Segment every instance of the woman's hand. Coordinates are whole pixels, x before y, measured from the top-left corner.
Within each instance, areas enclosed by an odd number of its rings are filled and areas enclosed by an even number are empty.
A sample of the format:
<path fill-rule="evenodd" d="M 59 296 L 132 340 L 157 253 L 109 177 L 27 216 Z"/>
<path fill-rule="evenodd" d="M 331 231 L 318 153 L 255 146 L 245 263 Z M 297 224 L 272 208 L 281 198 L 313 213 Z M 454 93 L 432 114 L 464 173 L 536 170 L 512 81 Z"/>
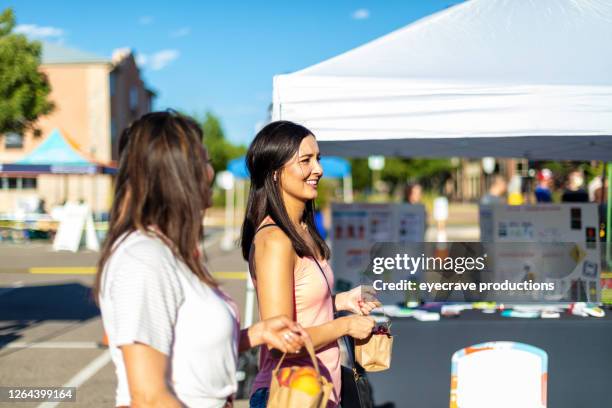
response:
<path fill-rule="evenodd" d="M 347 292 L 342 292 L 336 295 L 336 309 L 340 311 L 349 311 L 356 314 L 363 315 L 368 315 L 375 308 L 381 306 L 381 304 L 375 296 L 377 291 L 372 286 L 362 285 L 357 287 L 356 287 Z"/>
<path fill-rule="evenodd" d="M 251 344 L 254 346 L 262 344 L 266 344 L 269 348 L 274 348 L 279 350 L 284 353 L 298 353 L 304 344 L 304 342 L 308 335 L 304 329 L 298 324 L 285 316 L 279 316 L 261 321 L 255 324 L 249 328 L 249 335 L 252 339 Z"/>
<path fill-rule="evenodd" d="M 375 323 L 374 319 L 372 317 L 368 316 L 351 315 L 349 316 L 342 317 L 338 320 L 343 320 L 346 324 L 345 333 L 350 336 L 356 339 L 364 339 L 370 336 L 374 327 Z"/>

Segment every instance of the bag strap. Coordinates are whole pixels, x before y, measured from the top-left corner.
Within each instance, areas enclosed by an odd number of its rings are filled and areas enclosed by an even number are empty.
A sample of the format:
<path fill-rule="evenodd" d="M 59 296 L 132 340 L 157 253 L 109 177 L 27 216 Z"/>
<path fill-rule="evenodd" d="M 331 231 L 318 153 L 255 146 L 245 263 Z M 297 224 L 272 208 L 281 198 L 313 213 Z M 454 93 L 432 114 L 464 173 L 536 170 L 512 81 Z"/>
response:
<path fill-rule="evenodd" d="M 353 371 L 354 372 L 357 370 L 356 365 L 354 353 L 354 346 L 348 337 L 349 336 L 343 336 L 343 340 L 345 344 L 347 351 L 348 355 L 348 359 L 350 363 L 350 367 Z"/>
<path fill-rule="evenodd" d="M 323 269 L 317 260 L 314 256 L 310 257 L 314 260 L 322 274 L 325 282 L 327 286 L 329 293 L 333 300 L 333 295 L 327 279 L 327 277 Z"/>
<path fill-rule="evenodd" d="M 313 344 L 309 338 L 305 338 L 305 341 L 304 341 L 306 349 L 313 363 L 313 365 L 318 376 L 320 376 L 320 372 Z M 283 353 L 283 354 L 277 365 L 274 370 L 274 373 L 278 371 L 287 353 Z"/>
<path fill-rule="evenodd" d="M 359 374 L 358 374 L 355 361 L 354 352 L 354 346 L 351 342 L 348 336 L 341 336 L 345 344 L 347 351 L 351 368 L 355 377 L 357 378 Z M 331 289 L 327 280 L 327 278 L 321 266 L 317 260 L 313 256 L 313 259 L 319 268 L 319 269 L 323 275 L 325 281 L 327 285 L 330 295 L 332 295 Z"/>
<path fill-rule="evenodd" d="M 317 258 L 312 257 L 315 262 L 319 268 L 319 269 L 323 275 L 329 291 L 330 295 L 332 295 L 333 296 L 326 276 L 320 264 L 319 263 L 316 259 Z M 389 320 L 387 324 L 387 328 L 390 329 L 391 325 L 391 322 L 388 316 L 385 311 L 384 307 L 382 307 L 383 312 L 383 316 L 385 316 Z"/>

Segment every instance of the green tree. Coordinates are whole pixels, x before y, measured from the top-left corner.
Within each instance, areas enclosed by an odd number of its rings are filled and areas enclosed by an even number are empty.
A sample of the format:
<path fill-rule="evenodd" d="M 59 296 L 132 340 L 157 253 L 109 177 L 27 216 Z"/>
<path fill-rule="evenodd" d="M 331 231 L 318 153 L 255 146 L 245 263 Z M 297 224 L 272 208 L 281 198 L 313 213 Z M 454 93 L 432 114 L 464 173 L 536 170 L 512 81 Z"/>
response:
<path fill-rule="evenodd" d="M 40 134 L 34 124 L 39 116 L 50 113 L 54 105 L 47 99 L 50 92 L 50 86 L 45 75 L 38 70 L 41 60 L 42 47 L 38 41 L 29 41 L 24 35 L 13 33 L 15 25 L 15 19 L 12 9 L 8 8 L 0 14 L 0 135 L 12 132 L 20 134 L 27 130 L 33 130 L 35 135 Z"/>
<path fill-rule="evenodd" d="M 353 181 L 353 185 L 354 189 L 362 191 L 370 187 L 371 183 L 371 173 L 368 166 L 367 158 L 354 158 L 350 160 L 351 164 L 352 173 Z"/>
<path fill-rule="evenodd" d="M 445 180 L 450 177 L 453 166 L 452 167 L 450 159 L 413 158 L 413 159 L 406 160 L 407 169 L 406 170 L 407 179 L 417 181 L 422 184 L 427 189 L 437 190 L 441 188 Z"/>
<path fill-rule="evenodd" d="M 434 188 L 442 183 L 450 174 L 451 167 L 449 159 L 409 159 L 394 157 L 386 157 L 384 169 L 381 172 L 381 179 L 391 184 L 392 191 L 397 186 L 402 184 L 409 180 L 417 181 L 423 184 L 428 188 Z M 366 158 L 351 159 L 353 175 L 353 184 L 356 189 L 361 190 L 368 189 L 371 185 L 371 171 L 369 170 Z"/>
<path fill-rule="evenodd" d="M 207 112 L 201 121 L 201 125 L 204 135 L 203 142 L 207 149 L 215 172 L 225 170 L 229 161 L 235 158 L 242 156 L 246 153 L 246 147 L 233 144 L 226 139 L 221 123 L 218 117 L 211 112 Z"/>

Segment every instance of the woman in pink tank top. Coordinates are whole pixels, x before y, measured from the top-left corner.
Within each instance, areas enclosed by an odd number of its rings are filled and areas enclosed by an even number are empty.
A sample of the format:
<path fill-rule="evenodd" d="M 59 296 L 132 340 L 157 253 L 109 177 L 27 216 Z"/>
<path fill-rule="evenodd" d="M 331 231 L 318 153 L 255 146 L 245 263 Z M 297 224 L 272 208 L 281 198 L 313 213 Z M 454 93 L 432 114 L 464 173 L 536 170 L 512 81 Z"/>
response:
<path fill-rule="evenodd" d="M 333 273 L 328 263 L 330 250 L 316 229 L 314 221 L 314 201 L 317 196 L 317 185 L 323 174 L 317 142 L 312 132 L 300 125 L 285 120 L 268 124 L 256 136 L 247 153 L 247 165 L 252 180 L 242 234 L 242 254 L 249 263 L 251 274 L 257 291 L 260 318 L 265 319 L 271 316 L 286 315 L 298 322 L 309 334 L 315 347 L 322 373 L 335 386 L 328 407 L 337 407 L 340 403 L 341 375 L 338 339 L 346 334 L 359 339 L 369 337 L 375 321 L 367 315 L 378 303 L 368 288 L 358 287 L 348 292 L 332 295 Z M 280 356 L 276 351 L 261 347 L 260 367 L 253 386 L 250 404 L 251 408 L 265 407 L 273 370 Z M 302 352 L 285 359 L 283 365 L 312 365 L 311 360 Z M 345 310 L 354 314 L 334 319 L 334 312 Z"/>

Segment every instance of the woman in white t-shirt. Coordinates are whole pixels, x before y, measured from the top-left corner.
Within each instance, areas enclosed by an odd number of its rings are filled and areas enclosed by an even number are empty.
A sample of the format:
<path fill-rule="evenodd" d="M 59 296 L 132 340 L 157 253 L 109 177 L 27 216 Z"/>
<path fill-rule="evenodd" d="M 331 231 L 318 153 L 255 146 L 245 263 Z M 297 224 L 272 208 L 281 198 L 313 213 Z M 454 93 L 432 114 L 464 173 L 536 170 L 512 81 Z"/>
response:
<path fill-rule="evenodd" d="M 138 407 L 193 407 L 216 408 L 231 406 L 232 396 L 237 389 L 236 376 L 237 355 L 241 351 L 263 344 L 288 352 L 298 352 L 303 344 L 304 331 L 287 317 L 277 317 L 259 322 L 247 329 L 240 330 L 238 313 L 234 303 L 220 288 L 203 264 L 199 244 L 203 237 L 202 222 L 204 211 L 211 203 L 211 183 L 214 175 L 206 149 L 202 146 L 202 131 L 193 120 L 173 112 L 157 112 L 143 116 L 124 131 L 119 142 L 119 166 L 108 234 L 101 256 L 94 291 L 99 302 L 117 377 L 116 405 Z"/>

